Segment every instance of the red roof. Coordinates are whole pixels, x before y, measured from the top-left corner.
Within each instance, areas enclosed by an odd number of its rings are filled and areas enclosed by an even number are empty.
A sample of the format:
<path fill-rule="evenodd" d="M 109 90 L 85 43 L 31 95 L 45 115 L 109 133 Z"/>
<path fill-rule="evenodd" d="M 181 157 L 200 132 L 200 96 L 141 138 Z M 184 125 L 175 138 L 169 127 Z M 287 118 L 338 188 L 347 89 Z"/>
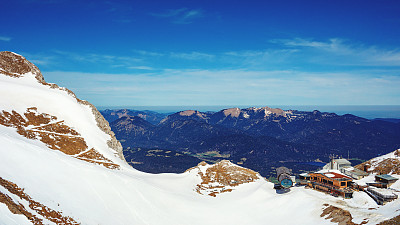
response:
<path fill-rule="evenodd" d="M 333 179 L 337 179 L 344 178 L 352 180 L 352 178 L 345 175 L 333 172 L 324 172 L 326 173 L 321 173 L 324 175 L 329 178 Z"/>

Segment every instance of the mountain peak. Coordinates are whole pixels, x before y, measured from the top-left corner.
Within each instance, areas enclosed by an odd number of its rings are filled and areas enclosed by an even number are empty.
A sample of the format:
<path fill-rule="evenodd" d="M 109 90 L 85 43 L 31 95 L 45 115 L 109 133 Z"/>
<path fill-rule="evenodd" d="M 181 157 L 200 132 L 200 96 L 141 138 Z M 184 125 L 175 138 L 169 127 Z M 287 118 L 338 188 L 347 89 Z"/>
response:
<path fill-rule="evenodd" d="M 265 115 L 274 114 L 282 116 L 286 116 L 286 115 L 285 111 L 279 108 L 271 108 L 267 106 L 259 108 L 254 108 L 255 111 L 264 111 Z"/>
<path fill-rule="evenodd" d="M 241 113 L 241 109 L 237 108 L 231 108 L 223 110 L 224 115 L 227 116 L 235 117 L 239 117 L 240 113 Z"/>
<path fill-rule="evenodd" d="M 21 77 L 28 73 L 32 73 L 35 77 L 40 83 L 45 83 L 44 77 L 43 76 L 38 68 L 34 64 L 30 62 L 24 57 L 18 54 L 12 52 L 6 51 L 2 51 L 4 52 L 0 52 L 0 73 L 8 76 L 15 77 Z"/>
<path fill-rule="evenodd" d="M 184 116 L 192 116 L 194 114 L 198 114 L 199 112 L 200 111 L 192 110 L 187 110 L 179 112 L 179 115 Z"/>

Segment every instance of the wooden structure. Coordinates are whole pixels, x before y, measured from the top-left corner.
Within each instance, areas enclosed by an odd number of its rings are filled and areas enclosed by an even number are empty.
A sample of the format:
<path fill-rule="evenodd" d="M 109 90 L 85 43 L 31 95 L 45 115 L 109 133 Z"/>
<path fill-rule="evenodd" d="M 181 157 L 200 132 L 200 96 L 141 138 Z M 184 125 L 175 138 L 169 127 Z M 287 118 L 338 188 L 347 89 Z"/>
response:
<path fill-rule="evenodd" d="M 394 183 L 399 179 L 397 178 L 396 178 L 390 175 L 386 174 L 381 174 L 383 175 L 376 175 L 375 177 L 375 181 L 381 183 L 387 184 L 387 186 L 389 186 Z"/>
<path fill-rule="evenodd" d="M 308 185 L 310 182 L 311 176 L 307 173 L 301 173 L 303 174 L 299 174 L 299 180 L 298 184 L 301 185 Z"/>
<path fill-rule="evenodd" d="M 306 177 L 309 182 L 309 186 L 315 189 L 331 194 L 335 196 L 341 196 L 345 198 L 352 198 L 353 192 L 350 187 L 352 186 L 352 178 L 343 174 L 334 172 L 324 172 L 322 173 L 309 173 L 308 176 L 310 177 Z"/>
<path fill-rule="evenodd" d="M 388 188 L 388 184 L 386 183 L 376 182 L 372 182 L 370 183 L 365 183 L 369 186 L 371 186 L 381 188 Z"/>

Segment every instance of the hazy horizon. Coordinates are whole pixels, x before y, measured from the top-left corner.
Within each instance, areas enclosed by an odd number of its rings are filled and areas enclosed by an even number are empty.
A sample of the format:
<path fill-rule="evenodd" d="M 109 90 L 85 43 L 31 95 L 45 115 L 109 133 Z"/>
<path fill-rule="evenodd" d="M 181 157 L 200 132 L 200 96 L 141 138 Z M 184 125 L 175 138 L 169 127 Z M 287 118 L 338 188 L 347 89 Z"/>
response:
<path fill-rule="evenodd" d="M 317 110 L 323 112 L 330 112 L 335 113 L 339 115 L 350 114 L 369 119 L 382 118 L 389 118 L 400 119 L 400 105 L 263 105 L 222 105 L 206 106 L 201 106 L 96 106 L 99 110 L 112 109 L 126 109 L 143 111 L 146 110 L 162 113 L 172 113 L 187 110 L 196 110 L 204 112 L 209 111 L 218 111 L 229 108 L 242 108 L 240 109 L 251 107 L 263 107 L 267 106 L 273 108 L 280 108 L 284 110 L 289 110 L 310 111 Z"/>

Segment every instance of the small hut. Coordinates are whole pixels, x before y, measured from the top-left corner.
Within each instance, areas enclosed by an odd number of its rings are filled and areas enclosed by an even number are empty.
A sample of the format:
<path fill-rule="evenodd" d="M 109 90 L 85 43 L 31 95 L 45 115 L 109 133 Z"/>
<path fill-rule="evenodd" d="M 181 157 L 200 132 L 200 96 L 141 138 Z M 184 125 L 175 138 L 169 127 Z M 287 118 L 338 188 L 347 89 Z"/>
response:
<path fill-rule="evenodd" d="M 388 185 L 389 186 L 394 183 L 399 179 L 397 178 L 396 178 L 388 174 L 383 174 L 381 175 L 376 175 L 375 177 L 375 181 L 380 183 L 384 183 Z"/>

